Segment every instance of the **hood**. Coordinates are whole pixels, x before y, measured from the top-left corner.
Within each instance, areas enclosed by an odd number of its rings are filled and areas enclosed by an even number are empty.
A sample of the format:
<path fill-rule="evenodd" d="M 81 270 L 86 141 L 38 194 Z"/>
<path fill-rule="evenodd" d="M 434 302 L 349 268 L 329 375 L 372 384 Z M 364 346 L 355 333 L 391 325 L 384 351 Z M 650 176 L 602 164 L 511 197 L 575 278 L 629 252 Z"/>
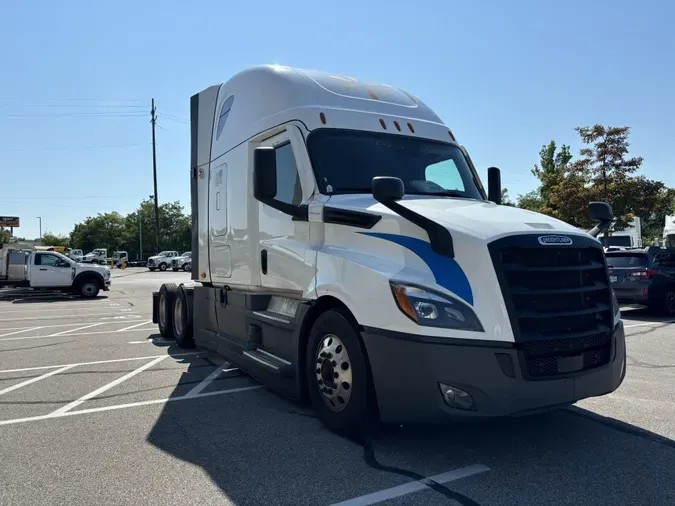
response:
<path fill-rule="evenodd" d="M 456 230 L 486 240 L 513 233 L 559 233 L 586 234 L 575 227 L 558 219 L 523 209 L 481 201 L 465 199 L 416 196 L 407 197 L 398 203 L 446 227 L 451 231 Z M 398 216 L 371 196 L 359 195 L 330 196 L 329 205 L 354 210 L 369 211 L 386 216 Z"/>

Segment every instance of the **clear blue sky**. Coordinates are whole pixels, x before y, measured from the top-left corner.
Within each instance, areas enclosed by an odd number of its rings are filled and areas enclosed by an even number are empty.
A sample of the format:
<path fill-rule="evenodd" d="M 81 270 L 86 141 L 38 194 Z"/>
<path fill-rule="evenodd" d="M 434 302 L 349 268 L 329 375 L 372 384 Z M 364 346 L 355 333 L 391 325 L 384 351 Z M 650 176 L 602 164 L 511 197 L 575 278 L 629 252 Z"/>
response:
<path fill-rule="evenodd" d="M 595 124 L 632 127 L 632 153 L 644 157 L 643 174 L 675 186 L 675 4 L 672 0 L 631 2 L 606 0 L 553 2 L 529 0 L 457 2 L 448 0 L 311 2 L 306 0 L 245 2 L 237 0 L 197 1 L 142 0 L 109 2 L 32 0 L 5 0 L 0 7 L 0 215 L 20 215 L 23 224 L 16 234 L 35 238 L 38 234 L 38 215 L 43 217 L 43 230 L 68 234 L 74 223 L 102 211 L 130 212 L 152 191 L 149 109 L 151 97 L 156 98 L 160 128 L 157 132 L 160 203 L 178 199 L 189 209 L 189 96 L 248 66 L 263 63 L 279 63 L 334 72 L 398 86 L 415 94 L 436 110 L 470 152 L 483 177 L 489 165 L 503 169 L 502 180 L 513 198 L 536 187 L 530 172 L 541 146 L 552 139 L 579 149 L 575 126 Z"/>

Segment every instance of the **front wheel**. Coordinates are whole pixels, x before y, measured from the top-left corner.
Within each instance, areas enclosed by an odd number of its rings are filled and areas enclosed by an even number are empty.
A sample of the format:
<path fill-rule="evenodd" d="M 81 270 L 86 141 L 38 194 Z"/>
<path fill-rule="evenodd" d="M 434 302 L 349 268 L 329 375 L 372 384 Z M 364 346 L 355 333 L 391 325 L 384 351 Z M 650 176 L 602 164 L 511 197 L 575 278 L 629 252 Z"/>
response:
<path fill-rule="evenodd" d="M 167 266 L 168 267 L 166 263 L 161 263 L 159 266 L 159 270 L 163 272 L 167 270 Z"/>
<path fill-rule="evenodd" d="M 88 279 L 83 281 L 78 285 L 77 292 L 81 297 L 88 298 L 95 298 L 99 293 L 100 289 L 99 284 L 96 280 L 92 279 Z"/>
<path fill-rule="evenodd" d="M 187 272 L 191 270 L 191 265 L 189 264 L 184 264 L 183 267 L 183 271 Z"/>
<path fill-rule="evenodd" d="M 359 335 L 345 315 L 340 310 L 330 310 L 320 315 L 312 327 L 306 351 L 306 379 L 310 398 L 319 418 L 325 426 L 338 433 L 352 434 L 367 429 L 369 424 L 374 421 L 376 412 L 373 390 L 364 350 Z"/>

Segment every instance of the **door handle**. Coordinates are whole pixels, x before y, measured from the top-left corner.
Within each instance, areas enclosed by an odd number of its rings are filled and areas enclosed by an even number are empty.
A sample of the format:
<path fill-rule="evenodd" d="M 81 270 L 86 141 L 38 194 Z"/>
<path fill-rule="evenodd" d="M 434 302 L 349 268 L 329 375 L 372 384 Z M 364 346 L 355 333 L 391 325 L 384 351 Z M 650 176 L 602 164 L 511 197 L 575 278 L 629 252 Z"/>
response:
<path fill-rule="evenodd" d="M 45 268 L 41 268 L 38 270 L 43 271 L 47 271 L 49 270 Z"/>
<path fill-rule="evenodd" d="M 268 250 L 264 249 L 261 252 L 261 270 L 263 275 L 267 275 L 267 251 Z"/>

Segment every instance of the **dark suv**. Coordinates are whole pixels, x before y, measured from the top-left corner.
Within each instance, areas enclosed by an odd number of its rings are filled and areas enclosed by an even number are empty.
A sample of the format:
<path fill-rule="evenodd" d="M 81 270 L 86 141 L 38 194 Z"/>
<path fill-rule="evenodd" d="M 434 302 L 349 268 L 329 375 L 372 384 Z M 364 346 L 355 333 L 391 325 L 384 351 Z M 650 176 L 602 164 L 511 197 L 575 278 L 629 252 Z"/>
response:
<path fill-rule="evenodd" d="M 608 251 L 606 255 L 610 281 L 617 298 L 621 304 L 635 304 L 644 305 L 653 310 L 663 312 L 670 316 L 675 316 L 675 249 L 663 249 L 655 247 L 645 249 L 617 251 Z"/>

